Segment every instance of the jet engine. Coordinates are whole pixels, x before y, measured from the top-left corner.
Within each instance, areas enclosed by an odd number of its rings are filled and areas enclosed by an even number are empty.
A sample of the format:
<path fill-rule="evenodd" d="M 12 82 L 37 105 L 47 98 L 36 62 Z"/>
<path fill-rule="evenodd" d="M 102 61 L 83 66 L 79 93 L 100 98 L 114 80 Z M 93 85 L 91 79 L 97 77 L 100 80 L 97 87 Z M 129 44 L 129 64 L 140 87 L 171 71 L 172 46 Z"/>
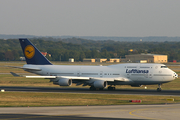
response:
<path fill-rule="evenodd" d="M 100 80 L 96 80 L 96 82 L 95 80 L 93 84 L 95 88 L 106 88 L 107 86 L 107 81 Z"/>
<path fill-rule="evenodd" d="M 60 80 L 59 78 L 58 84 L 61 86 L 71 86 L 72 84 L 72 80 L 67 78 L 61 78 Z"/>

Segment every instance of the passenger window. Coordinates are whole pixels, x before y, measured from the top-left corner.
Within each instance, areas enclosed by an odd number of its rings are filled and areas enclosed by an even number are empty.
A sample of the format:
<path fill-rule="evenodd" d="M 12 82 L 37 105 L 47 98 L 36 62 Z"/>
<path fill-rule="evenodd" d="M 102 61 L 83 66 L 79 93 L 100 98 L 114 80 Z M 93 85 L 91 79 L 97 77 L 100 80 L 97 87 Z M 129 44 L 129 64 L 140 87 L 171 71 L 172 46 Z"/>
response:
<path fill-rule="evenodd" d="M 161 66 L 161 68 L 167 68 L 167 66 Z"/>

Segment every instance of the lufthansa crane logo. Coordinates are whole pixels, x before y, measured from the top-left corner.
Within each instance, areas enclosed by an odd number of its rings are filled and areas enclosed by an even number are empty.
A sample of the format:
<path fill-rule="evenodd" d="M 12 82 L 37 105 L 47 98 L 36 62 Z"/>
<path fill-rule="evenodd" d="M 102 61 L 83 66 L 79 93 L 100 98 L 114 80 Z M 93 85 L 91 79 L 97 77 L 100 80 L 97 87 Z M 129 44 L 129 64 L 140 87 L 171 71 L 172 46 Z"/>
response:
<path fill-rule="evenodd" d="M 31 45 L 29 45 L 25 47 L 24 52 L 25 56 L 29 59 L 30 59 L 34 56 L 35 52 L 35 50 L 33 46 Z"/>

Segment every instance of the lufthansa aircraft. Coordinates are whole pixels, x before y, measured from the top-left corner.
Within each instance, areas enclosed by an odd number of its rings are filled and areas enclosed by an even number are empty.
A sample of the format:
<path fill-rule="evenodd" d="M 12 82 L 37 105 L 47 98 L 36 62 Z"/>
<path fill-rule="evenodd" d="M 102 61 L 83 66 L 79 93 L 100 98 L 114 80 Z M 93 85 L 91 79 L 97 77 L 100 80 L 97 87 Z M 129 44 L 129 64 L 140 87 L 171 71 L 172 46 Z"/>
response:
<path fill-rule="evenodd" d="M 178 76 L 176 73 L 163 64 L 145 63 L 147 64 L 135 63 L 119 64 L 115 65 L 103 66 L 85 66 L 63 65 L 54 65 L 46 59 L 36 47 L 27 39 L 19 39 L 27 64 L 22 67 L 23 70 L 33 73 L 40 75 L 41 76 L 26 76 L 26 78 L 45 78 L 50 79 L 50 81 L 61 86 L 71 86 L 73 82 L 77 85 L 90 86 L 90 90 L 95 90 L 99 89 L 101 90 L 107 87 L 108 87 L 108 90 L 113 90 L 115 89 L 114 85 L 130 85 L 136 87 L 138 87 L 142 85 L 147 85 L 158 84 L 158 86 L 157 91 L 161 91 L 161 84 L 169 82 L 177 78 Z"/>

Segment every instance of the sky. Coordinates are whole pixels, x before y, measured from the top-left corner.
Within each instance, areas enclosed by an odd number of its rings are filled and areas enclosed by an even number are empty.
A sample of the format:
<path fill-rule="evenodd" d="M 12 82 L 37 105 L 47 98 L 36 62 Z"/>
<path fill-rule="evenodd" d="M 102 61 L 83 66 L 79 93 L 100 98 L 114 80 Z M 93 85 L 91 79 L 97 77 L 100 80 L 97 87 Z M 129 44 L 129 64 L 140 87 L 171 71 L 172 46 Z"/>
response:
<path fill-rule="evenodd" d="M 106 36 L 129 37 L 140 37 L 157 36 L 180 37 L 180 0 L 0 0 L 0 34 L 23 34 L 27 35 L 48 36 L 61 36 L 65 35 L 76 36 Z"/>

